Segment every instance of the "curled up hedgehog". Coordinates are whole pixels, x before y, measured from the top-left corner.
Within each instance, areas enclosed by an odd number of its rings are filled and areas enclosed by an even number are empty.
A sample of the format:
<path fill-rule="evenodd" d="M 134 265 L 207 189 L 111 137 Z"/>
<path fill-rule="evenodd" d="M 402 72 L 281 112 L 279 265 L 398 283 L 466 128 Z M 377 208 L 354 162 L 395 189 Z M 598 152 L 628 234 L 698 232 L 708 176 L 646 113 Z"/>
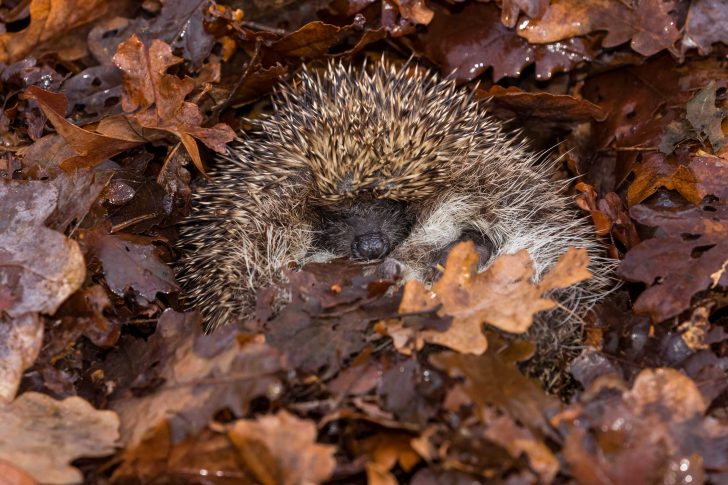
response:
<path fill-rule="evenodd" d="M 259 121 L 257 133 L 243 136 L 218 162 L 210 175 L 213 181 L 194 195 L 192 215 L 181 229 L 182 256 L 178 273 L 191 305 L 202 310 L 207 330 L 245 318 L 254 307 L 256 290 L 278 280 L 281 267 L 344 256 L 359 260 L 382 262 L 382 267 L 399 272 L 404 279 L 432 280 L 455 242 L 472 239 L 480 256 L 480 268 L 484 268 L 499 255 L 527 249 L 535 264 L 537 280 L 570 246 L 587 248 L 594 277 L 555 296 L 570 311 L 542 315 L 532 330 L 544 356 L 579 342 L 580 316 L 608 290 L 611 263 L 604 257 L 590 225 L 577 215 L 570 198 L 562 193 L 566 183 L 549 181 L 554 163 L 539 163 L 541 157 L 529 150 L 521 135 L 505 129 L 468 90 L 456 87 L 454 82 L 382 63 L 357 70 L 332 62 L 321 72 L 304 69 L 291 84 L 279 88 L 273 98 L 273 113 Z"/>

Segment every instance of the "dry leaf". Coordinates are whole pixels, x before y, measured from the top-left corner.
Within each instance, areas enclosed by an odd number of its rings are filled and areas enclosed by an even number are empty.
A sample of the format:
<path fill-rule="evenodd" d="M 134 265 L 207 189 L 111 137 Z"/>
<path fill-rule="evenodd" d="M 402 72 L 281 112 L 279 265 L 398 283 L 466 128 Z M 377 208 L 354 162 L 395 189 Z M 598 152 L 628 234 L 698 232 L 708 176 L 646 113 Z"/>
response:
<path fill-rule="evenodd" d="M 278 414 L 263 416 L 254 421 L 250 420 L 239 420 L 231 424 L 228 429 L 229 438 L 237 449 L 240 458 L 259 482 L 265 485 L 297 485 L 321 483 L 330 478 L 335 468 L 334 446 L 316 444 L 316 426 L 313 421 L 303 420 L 281 410 Z"/>
<path fill-rule="evenodd" d="M 537 285 L 531 281 L 535 273 L 532 261 L 525 250 L 512 255 L 501 255 L 482 274 L 477 271 L 478 255 L 471 241 L 457 244 L 449 254 L 443 275 L 433 285 L 431 291 L 427 291 L 422 283 L 414 280 L 406 283 L 399 313 L 412 313 L 432 310 L 441 305 L 438 315 L 454 317 L 452 324 L 446 332 L 424 331 L 420 335 L 427 341 L 446 346 L 464 353 L 480 354 L 486 350 L 487 343 L 481 329 L 482 324 L 486 322 L 502 330 L 513 333 L 523 333 L 531 326 L 534 313 L 556 307 L 556 301 L 542 295 L 552 290 L 567 287 L 591 276 L 587 269 L 588 257 L 585 250 L 571 248 L 543 278 Z"/>
<path fill-rule="evenodd" d="M 119 435 L 119 419 L 115 412 L 95 410 L 84 398 L 72 397 L 59 401 L 40 393 L 26 392 L 12 402 L 0 407 L 0 421 L 2 428 L 0 435 L 0 459 L 11 463 L 28 472 L 39 482 L 51 484 L 81 483 L 82 475 L 79 470 L 69 465 L 71 461 L 83 457 L 98 457 L 113 454 Z"/>

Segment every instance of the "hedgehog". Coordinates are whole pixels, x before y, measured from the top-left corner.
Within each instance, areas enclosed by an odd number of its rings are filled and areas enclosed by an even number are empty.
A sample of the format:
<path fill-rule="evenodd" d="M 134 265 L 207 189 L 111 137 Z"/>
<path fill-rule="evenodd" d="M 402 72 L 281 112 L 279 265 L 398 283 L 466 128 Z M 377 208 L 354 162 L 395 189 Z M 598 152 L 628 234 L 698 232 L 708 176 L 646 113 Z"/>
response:
<path fill-rule="evenodd" d="M 272 113 L 254 121 L 255 131 L 242 135 L 217 162 L 209 183 L 193 194 L 192 213 L 180 229 L 181 255 L 178 276 L 190 305 L 202 311 L 207 331 L 251 315 L 257 290 L 280 281 L 282 268 L 341 257 L 368 262 L 384 274 L 433 282 L 451 249 L 458 241 L 471 240 L 479 254 L 479 269 L 485 269 L 496 257 L 526 249 L 534 263 L 537 281 L 571 245 L 588 250 L 592 279 L 556 294 L 562 309 L 538 318 L 533 330 L 544 357 L 578 345 L 582 315 L 609 290 L 612 264 L 603 254 L 592 227 L 582 218 L 565 192 L 569 181 L 554 181 L 555 163 L 531 149 L 522 132 L 511 130 L 489 114 L 486 103 L 475 98 L 472 91 L 425 69 L 381 61 L 358 69 L 333 60 L 321 69 L 303 67 L 292 81 L 277 88 L 272 96 Z"/>

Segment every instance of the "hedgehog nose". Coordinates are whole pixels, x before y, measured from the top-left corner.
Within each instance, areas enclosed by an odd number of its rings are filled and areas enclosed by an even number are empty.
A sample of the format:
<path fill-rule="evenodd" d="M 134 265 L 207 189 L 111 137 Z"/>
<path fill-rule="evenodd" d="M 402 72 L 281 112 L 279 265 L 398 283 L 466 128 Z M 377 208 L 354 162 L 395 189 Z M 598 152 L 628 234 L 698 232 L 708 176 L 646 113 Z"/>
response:
<path fill-rule="evenodd" d="M 390 250 L 389 243 L 383 234 L 379 233 L 367 233 L 369 234 L 357 235 L 352 243 L 352 252 L 355 257 L 367 260 L 374 260 L 379 259 L 387 255 Z"/>

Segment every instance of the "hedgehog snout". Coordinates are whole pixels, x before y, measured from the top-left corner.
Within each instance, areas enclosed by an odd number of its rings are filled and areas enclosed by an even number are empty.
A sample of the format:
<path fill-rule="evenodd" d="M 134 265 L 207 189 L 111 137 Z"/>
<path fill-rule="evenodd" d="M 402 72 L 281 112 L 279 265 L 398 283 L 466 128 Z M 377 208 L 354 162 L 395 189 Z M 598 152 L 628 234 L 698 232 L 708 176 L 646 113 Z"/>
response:
<path fill-rule="evenodd" d="M 391 246 L 387 237 L 382 232 L 375 232 L 365 234 L 357 235 L 352 242 L 351 247 L 352 254 L 356 259 L 373 260 L 381 259 L 391 252 Z"/>

